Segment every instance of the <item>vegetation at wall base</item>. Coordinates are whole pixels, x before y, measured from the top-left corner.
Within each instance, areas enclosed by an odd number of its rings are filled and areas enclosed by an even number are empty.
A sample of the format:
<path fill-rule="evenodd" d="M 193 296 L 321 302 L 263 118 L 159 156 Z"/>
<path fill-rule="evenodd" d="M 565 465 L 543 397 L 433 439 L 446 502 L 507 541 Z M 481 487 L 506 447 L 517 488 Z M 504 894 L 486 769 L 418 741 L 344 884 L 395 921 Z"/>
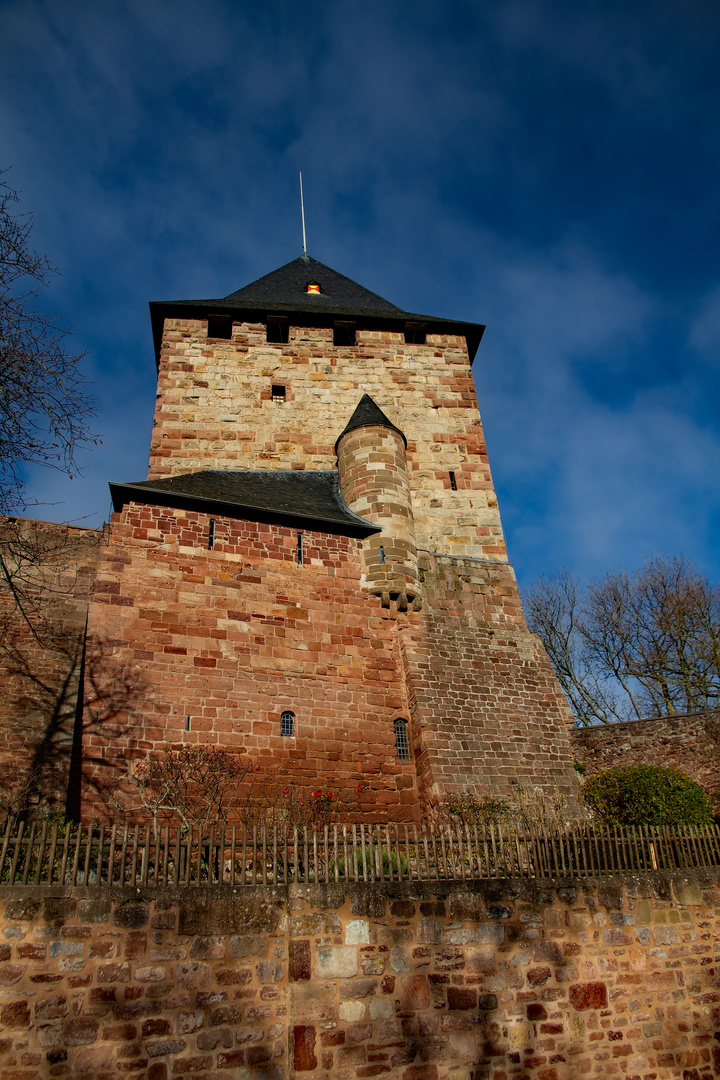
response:
<path fill-rule="evenodd" d="M 634 765 L 615 768 L 596 774 L 584 783 L 580 793 L 581 798 L 597 818 L 609 825 L 662 825 L 711 824 L 714 818 L 712 801 L 701 786 L 678 770 L 654 765 Z"/>

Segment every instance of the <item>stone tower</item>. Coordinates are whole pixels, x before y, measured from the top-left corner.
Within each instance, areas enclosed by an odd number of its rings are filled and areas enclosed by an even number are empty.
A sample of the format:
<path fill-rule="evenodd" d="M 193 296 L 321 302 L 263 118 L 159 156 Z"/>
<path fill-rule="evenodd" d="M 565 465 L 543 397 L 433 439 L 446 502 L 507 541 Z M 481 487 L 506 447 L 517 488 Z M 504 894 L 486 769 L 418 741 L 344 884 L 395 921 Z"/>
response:
<path fill-rule="evenodd" d="M 300 258 L 222 299 L 152 303 L 151 310 L 158 365 L 158 391 L 147 481 L 111 484 L 114 512 L 89 614 L 88 655 L 96 673 L 84 716 L 85 799 L 92 802 L 94 786 L 159 745 L 199 741 L 245 748 L 268 768 L 299 783 L 353 789 L 363 779 L 363 811 L 379 820 L 417 818 L 423 796 L 461 790 L 508 794 L 516 783 L 574 795 L 575 783 L 569 740 L 572 717 L 539 640 L 526 629 L 515 578 L 507 557 L 470 370 L 484 327 L 405 312 L 313 259 Z"/>

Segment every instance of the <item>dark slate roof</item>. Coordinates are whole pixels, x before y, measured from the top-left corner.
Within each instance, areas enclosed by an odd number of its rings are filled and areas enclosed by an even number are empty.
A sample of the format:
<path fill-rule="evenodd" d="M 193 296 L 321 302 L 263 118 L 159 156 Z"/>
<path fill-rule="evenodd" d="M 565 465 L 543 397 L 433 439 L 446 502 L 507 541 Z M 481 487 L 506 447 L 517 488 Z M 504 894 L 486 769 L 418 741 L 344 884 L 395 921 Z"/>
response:
<path fill-rule="evenodd" d="M 346 426 L 336 441 L 335 450 L 344 435 L 357 428 L 365 426 L 379 426 L 389 428 L 398 432 L 407 448 L 407 440 L 403 432 L 393 424 L 377 405 L 368 393 L 364 394 Z"/>
<path fill-rule="evenodd" d="M 310 311 L 321 311 L 333 312 L 341 308 L 355 312 L 362 311 L 400 313 L 400 308 L 315 259 L 300 257 L 231 294 L 222 303 L 264 305 L 268 304 L 289 306 L 294 310 L 303 307 Z M 307 285 L 312 282 L 320 285 L 321 293 L 307 293 Z"/>
<path fill-rule="evenodd" d="M 424 324 L 429 333 L 459 334 L 466 337 L 471 360 L 473 359 L 484 330 L 482 325 L 407 312 L 315 259 L 301 257 L 222 298 L 150 302 L 156 352 L 159 356 L 164 318 L 169 317 L 205 318 L 209 315 L 225 315 L 249 321 L 265 322 L 270 316 L 287 317 L 296 325 L 330 325 L 336 320 L 352 320 L 361 328 L 383 328 L 404 329 L 407 324 Z M 320 284 L 320 293 L 307 293 L 307 285 L 311 282 Z"/>
<path fill-rule="evenodd" d="M 352 512 L 342 498 L 337 471 L 327 470 L 230 470 L 212 469 L 160 479 L 122 484 L 110 483 L 114 511 L 120 511 L 125 503 L 132 501 L 153 505 L 170 506 L 239 519 L 265 521 L 360 538 L 378 532 L 379 528 Z"/>

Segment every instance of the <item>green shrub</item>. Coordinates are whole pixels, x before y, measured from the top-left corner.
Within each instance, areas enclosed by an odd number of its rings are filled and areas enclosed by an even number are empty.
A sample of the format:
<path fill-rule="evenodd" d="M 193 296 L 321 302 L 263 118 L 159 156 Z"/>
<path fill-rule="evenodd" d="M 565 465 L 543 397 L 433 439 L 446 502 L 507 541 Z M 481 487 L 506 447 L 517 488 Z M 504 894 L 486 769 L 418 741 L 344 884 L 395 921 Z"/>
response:
<path fill-rule="evenodd" d="M 701 786 L 678 770 L 652 765 L 634 765 L 611 769 L 593 776 L 584 783 L 580 793 L 582 799 L 598 818 L 609 825 L 644 825 L 711 824 L 713 820 L 713 805 L 711 799 Z"/>

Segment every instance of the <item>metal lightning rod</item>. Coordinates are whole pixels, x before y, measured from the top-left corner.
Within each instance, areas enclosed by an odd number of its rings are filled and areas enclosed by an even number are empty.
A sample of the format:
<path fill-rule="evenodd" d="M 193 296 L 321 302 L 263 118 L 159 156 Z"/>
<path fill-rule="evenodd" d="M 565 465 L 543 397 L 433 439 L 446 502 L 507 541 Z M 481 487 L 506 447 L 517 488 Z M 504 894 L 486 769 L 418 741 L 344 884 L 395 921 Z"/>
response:
<path fill-rule="evenodd" d="M 305 220 L 303 191 L 302 172 L 299 173 L 300 187 L 301 210 L 303 241 L 303 258 L 306 262 L 308 260 L 307 249 Z"/>

